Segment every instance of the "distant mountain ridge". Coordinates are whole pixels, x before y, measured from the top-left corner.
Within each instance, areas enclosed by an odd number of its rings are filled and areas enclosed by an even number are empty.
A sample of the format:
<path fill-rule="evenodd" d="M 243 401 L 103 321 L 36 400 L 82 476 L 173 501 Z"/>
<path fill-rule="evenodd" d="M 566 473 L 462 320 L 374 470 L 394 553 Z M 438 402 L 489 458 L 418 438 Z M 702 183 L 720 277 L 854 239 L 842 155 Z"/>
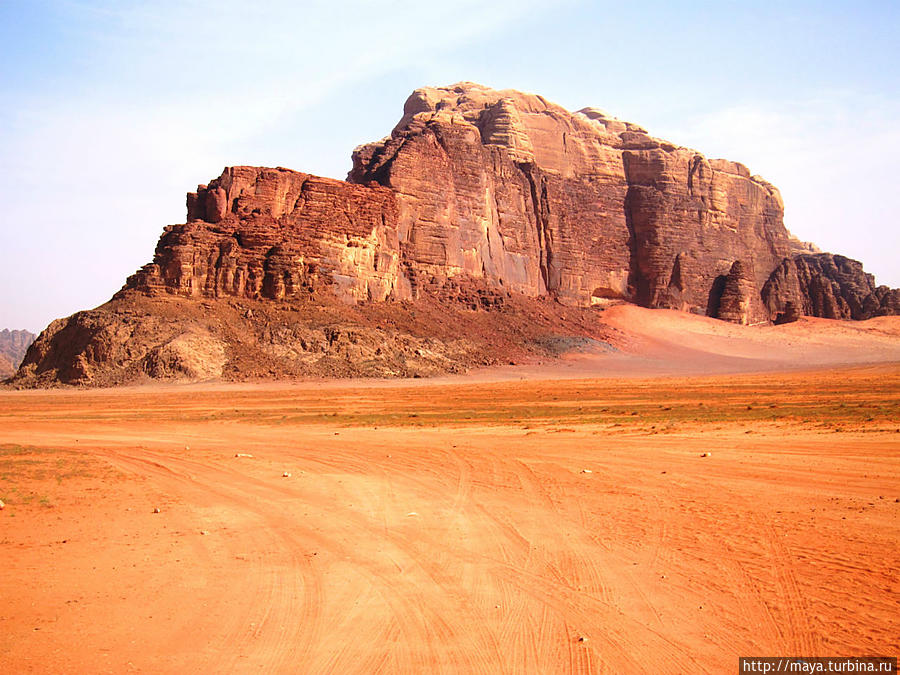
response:
<path fill-rule="evenodd" d="M 34 334 L 26 330 L 16 330 L 2 329 L 0 333 L 0 379 L 11 377 L 22 361 L 28 348 L 36 338 Z"/>

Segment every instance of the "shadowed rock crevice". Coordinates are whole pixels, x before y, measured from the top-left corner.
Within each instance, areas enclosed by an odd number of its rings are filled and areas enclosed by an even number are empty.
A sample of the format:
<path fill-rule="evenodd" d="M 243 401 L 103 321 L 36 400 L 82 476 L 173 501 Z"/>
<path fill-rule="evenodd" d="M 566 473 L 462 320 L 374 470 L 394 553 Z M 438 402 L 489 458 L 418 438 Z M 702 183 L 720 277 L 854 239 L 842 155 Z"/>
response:
<path fill-rule="evenodd" d="M 629 188 L 624 201 L 625 220 L 628 233 L 627 245 L 629 254 L 628 279 L 628 294 L 631 300 L 637 304 L 647 306 L 649 302 L 649 285 L 646 278 L 642 272 L 641 258 L 644 248 L 637 235 L 634 225 L 632 203 L 635 197 L 633 191 Z"/>
<path fill-rule="evenodd" d="M 539 249 L 538 257 L 540 273 L 544 291 L 551 293 L 559 288 L 558 279 L 553 278 L 551 272 L 553 263 L 552 258 L 553 253 L 552 234 L 548 225 L 548 215 L 546 185 L 541 178 L 539 186 L 535 176 L 533 164 L 520 164 L 519 168 L 527 178 L 530 190 L 530 194 L 536 228 L 536 236 Z"/>
<path fill-rule="evenodd" d="M 716 317 L 718 316 L 721 300 L 727 280 L 727 275 L 722 274 L 715 278 L 710 288 L 707 302 L 706 313 L 707 316 Z"/>

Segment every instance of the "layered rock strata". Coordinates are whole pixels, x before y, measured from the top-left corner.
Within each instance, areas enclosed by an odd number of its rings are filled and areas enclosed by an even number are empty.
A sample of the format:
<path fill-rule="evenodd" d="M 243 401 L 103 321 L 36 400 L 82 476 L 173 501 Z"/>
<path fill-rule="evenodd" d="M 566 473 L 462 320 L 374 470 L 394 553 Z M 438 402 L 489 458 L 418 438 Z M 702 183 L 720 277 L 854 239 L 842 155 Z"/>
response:
<path fill-rule="evenodd" d="M 564 307 L 587 307 L 619 301 L 699 313 L 742 324 L 795 320 L 803 315 L 858 319 L 900 312 L 900 291 L 877 287 L 858 262 L 825 253 L 792 237 L 783 226 L 783 202 L 777 189 L 739 163 L 706 158 L 698 152 L 650 136 L 644 129 L 590 107 L 571 113 L 539 96 L 463 83 L 449 87 L 418 89 L 407 99 L 401 119 L 387 138 L 356 148 L 346 182 L 279 168 L 234 166 L 187 196 L 187 223 L 165 227 L 152 262 L 130 277 L 114 299 L 115 313 L 136 303 L 136 298 L 275 303 L 308 313 L 331 302 L 347 307 L 394 301 L 426 301 L 461 311 L 502 310 L 514 298 L 547 298 Z M 100 308 L 51 325 L 25 359 L 26 378 L 38 376 L 80 382 L 101 382 L 104 360 L 116 362 L 122 375 L 212 377 L 242 369 L 232 355 L 241 349 L 238 328 L 225 336 L 216 322 L 189 325 L 177 317 L 158 327 L 152 310 L 130 323 Z M 413 323 L 416 340 L 384 337 L 389 349 L 445 354 L 442 369 L 466 361 L 481 348 L 472 343 L 460 351 L 453 335 L 439 349 L 423 346 L 439 322 Z M 410 374 L 421 353 L 399 359 L 366 351 L 369 368 L 345 371 L 330 355 L 315 372 Z M 274 344 L 275 337 L 256 326 L 251 332 L 262 354 L 271 348 L 296 357 L 296 366 L 278 366 L 277 372 L 302 373 L 311 361 L 306 345 L 320 344 L 319 338 L 299 337 L 286 352 Z M 320 326 L 328 355 L 340 345 L 324 338 L 333 327 Z"/>
<path fill-rule="evenodd" d="M 349 301 L 380 300 L 403 294 L 395 286 L 401 278 L 395 197 L 392 191 L 375 186 L 360 186 L 288 170 L 241 166 L 226 168 L 221 176 L 187 196 L 187 224 L 167 226 L 158 244 L 153 262 L 128 279 L 123 291 L 136 289 L 150 293 L 167 292 L 189 297 L 216 297 L 229 296 L 283 300 L 305 296 L 325 287 Z"/>

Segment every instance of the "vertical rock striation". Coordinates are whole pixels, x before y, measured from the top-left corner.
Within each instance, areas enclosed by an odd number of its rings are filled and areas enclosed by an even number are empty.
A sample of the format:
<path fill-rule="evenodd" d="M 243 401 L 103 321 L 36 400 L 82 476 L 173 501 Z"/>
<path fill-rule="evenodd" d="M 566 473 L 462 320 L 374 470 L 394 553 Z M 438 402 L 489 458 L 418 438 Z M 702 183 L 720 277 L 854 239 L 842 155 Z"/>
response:
<path fill-rule="evenodd" d="M 727 274 L 739 258 L 758 290 L 773 269 L 790 251 L 789 235 L 782 224 L 783 205 L 777 189 L 734 162 L 707 160 L 696 152 L 653 138 L 638 126 L 617 120 L 589 107 L 573 114 L 537 96 L 463 83 L 449 88 L 416 90 L 404 106 L 404 115 L 387 140 L 356 148 L 350 182 L 377 182 L 397 192 L 403 259 L 409 269 L 434 276 L 470 275 L 530 295 L 551 294 L 564 303 L 586 305 L 617 297 L 644 305 L 706 312 L 717 277 Z M 761 304 L 754 302 L 752 320 L 764 320 Z"/>
<path fill-rule="evenodd" d="M 328 290 L 347 302 L 414 298 L 424 294 L 463 298 L 474 306 L 495 306 L 503 292 L 552 297 L 567 305 L 584 306 L 622 299 L 649 307 L 675 308 L 747 324 L 808 314 L 839 318 L 859 318 L 898 311 L 896 292 L 876 288 L 856 262 L 815 252 L 791 237 L 783 225 L 783 202 L 776 188 L 737 162 L 707 159 L 695 151 L 651 137 L 644 129 L 588 107 L 573 114 L 537 95 L 461 83 L 450 87 L 417 89 L 404 104 L 403 116 L 387 139 L 356 148 L 346 183 L 279 168 L 232 167 L 187 197 L 187 223 L 166 227 L 152 262 L 130 278 L 121 292 L 168 293 L 190 297 L 236 297 L 290 300 Z"/>
<path fill-rule="evenodd" d="M 34 341 L 36 336 L 27 330 L 16 330 L 2 329 L 0 333 L 0 379 L 4 379 L 12 375 L 22 361 L 28 348 Z"/>

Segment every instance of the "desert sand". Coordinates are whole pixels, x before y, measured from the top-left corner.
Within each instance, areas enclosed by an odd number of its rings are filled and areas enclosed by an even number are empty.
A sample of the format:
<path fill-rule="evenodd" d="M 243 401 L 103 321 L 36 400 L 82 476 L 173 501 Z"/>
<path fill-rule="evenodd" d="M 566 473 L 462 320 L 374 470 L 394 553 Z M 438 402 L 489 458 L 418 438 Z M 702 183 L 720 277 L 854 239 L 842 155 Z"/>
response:
<path fill-rule="evenodd" d="M 900 536 L 900 344 L 896 317 L 855 324 L 808 320 L 788 326 L 737 327 L 689 316 L 624 307 L 610 309 L 622 332 L 611 348 L 588 348 L 557 361 L 433 380 L 160 385 L 116 389 L 0 392 L 0 599 L 0 665 L 4 672 L 185 672 L 735 673 L 739 655 L 896 655 L 900 647 L 900 585 L 896 565 Z"/>

